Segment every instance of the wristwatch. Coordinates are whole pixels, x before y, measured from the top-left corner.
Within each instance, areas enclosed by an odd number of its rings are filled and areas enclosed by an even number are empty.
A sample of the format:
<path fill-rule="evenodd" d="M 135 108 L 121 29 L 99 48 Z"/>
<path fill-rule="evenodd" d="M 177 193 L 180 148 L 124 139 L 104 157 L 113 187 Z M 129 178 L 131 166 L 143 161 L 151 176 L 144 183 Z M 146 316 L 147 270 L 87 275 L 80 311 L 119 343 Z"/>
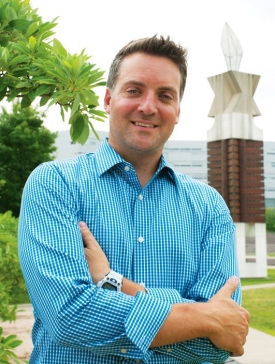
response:
<path fill-rule="evenodd" d="M 107 274 L 106 274 L 104 278 L 97 283 L 97 287 L 115 291 L 120 292 L 121 292 L 122 283 L 123 275 L 120 274 L 112 270 Z"/>

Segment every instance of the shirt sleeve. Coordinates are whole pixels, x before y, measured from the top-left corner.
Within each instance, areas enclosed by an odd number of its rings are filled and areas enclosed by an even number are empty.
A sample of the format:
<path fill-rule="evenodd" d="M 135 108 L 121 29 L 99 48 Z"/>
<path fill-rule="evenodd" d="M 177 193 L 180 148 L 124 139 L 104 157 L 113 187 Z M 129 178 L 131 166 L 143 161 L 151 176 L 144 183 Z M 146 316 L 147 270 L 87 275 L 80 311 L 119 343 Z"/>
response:
<path fill-rule="evenodd" d="M 85 257 L 81 235 L 78 225 L 79 217 L 78 205 L 66 182 L 53 163 L 47 163 L 40 166 L 32 173 L 27 182 L 23 193 L 19 223 L 19 254 L 21 266 L 35 314 L 42 323 L 43 328 L 55 343 L 62 346 L 92 350 L 97 354 L 108 354 L 143 359 L 146 363 L 153 352 L 149 348 L 150 344 L 169 313 L 172 305 L 166 301 L 161 302 L 152 296 L 140 293 L 133 297 L 120 293 L 97 288 L 92 282 Z M 146 318 L 141 314 L 146 311 Z"/>
<path fill-rule="evenodd" d="M 207 302 L 225 283 L 230 276 L 239 276 L 236 254 L 235 243 L 235 228 L 228 209 L 224 201 L 220 195 L 211 189 L 212 197 L 212 202 L 214 207 L 212 212 L 210 222 L 204 232 L 201 243 L 201 257 L 197 280 L 191 289 L 187 292 L 186 297 L 182 297 L 178 291 L 172 289 L 146 288 L 148 293 L 161 301 L 165 301 L 171 303 L 184 303 Z M 217 347 L 207 338 L 200 338 L 176 344 L 157 348 L 156 351 L 171 356 L 180 360 L 201 360 L 198 362 L 204 362 L 219 363 L 223 362 L 228 358 L 230 353 Z M 232 297 L 238 304 L 241 304 L 241 290 L 239 285 Z"/>

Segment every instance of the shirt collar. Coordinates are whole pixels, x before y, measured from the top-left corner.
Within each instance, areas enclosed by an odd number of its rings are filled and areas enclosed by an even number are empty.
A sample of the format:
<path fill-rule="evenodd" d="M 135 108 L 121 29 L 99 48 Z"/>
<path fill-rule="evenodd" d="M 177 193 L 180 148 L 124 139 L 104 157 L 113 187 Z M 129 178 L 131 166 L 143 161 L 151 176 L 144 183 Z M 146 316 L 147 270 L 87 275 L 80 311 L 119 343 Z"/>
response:
<path fill-rule="evenodd" d="M 121 163 L 125 164 L 129 164 L 112 148 L 108 142 L 108 138 L 105 138 L 98 149 L 95 154 L 98 168 L 99 175 L 101 175 L 116 165 Z M 156 172 L 156 175 L 162 172 L 167 171 L 168 176 L 174 181 L 176 180 L 176 174 L 172 167 L 169 164 L 163 154 L 160 160 L 159 166 Z"/>

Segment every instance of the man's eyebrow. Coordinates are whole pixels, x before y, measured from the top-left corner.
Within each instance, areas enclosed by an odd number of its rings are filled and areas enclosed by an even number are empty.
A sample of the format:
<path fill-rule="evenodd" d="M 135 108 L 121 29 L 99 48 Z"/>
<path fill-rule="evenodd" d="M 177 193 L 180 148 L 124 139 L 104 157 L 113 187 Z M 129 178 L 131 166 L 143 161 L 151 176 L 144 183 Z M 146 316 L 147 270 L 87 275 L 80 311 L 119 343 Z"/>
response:
<path fill-rule="evenodd" d="M 139 81 L 134 80 L 130 80 L 126 82 L 125 81 L 125 85 L 133 85 L 143 87 L 147 86 L 145 84 Z"/>
<path fill-rule="evenodd" d="M 177 91 L 174 87 L 164 86 L 162 87 L 160 87 L 159 90 L 162 91 L 169 91 L 175 93 L 177 93 Z"/>
<path fill-rule="evenodd" d="M 143 83 L 139 81 L 134 80 L 130 80 L 124 83 L 126 84 L 123 85 L 133 85 L 142 87 L 146 87 L 146 84 Z M 177 90 L 173 87 L 167 86 L 163 86 L 158 89 L 158 90 L 163 91 L 169 91 L 175 93 L 177 93 Z"/>

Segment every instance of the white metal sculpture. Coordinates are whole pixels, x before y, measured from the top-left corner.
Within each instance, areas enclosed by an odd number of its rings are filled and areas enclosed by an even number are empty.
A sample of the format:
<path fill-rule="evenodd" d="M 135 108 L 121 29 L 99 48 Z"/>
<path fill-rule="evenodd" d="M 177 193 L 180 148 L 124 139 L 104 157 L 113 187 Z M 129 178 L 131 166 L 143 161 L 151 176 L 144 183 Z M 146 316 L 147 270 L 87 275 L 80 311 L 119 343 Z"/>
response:
<path fill-rule="evenodd" d="M 238 39 L 233 31 L 227 23 L 225 23 L 222 33 L 221 42 L 222 49 L 224 54 L 225 60 L 229 71 L 239 71 L 240 65 L 242 59 L 243 51 L 240 43 Z"/>

